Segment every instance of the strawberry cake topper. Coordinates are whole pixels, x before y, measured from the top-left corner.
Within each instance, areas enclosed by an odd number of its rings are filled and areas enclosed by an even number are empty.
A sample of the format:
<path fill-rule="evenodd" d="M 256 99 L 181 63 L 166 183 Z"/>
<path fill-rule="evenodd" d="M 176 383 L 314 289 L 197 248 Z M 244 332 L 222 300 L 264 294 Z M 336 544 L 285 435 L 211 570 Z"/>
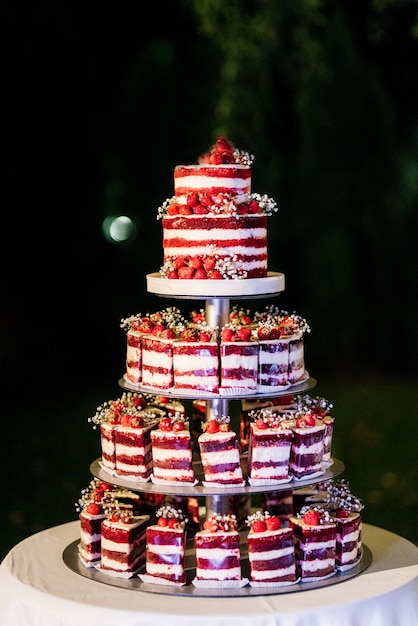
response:
<path fill-rule="evenodd" d="M 232 532 L 237 531 L 238 526 L 237 519 L 235 514 L 222 514 L 224 515 L 218 513 L 211 516 L 203 522 L 203 530 L 209 532 Z"/>
<path fill-rule="evenodd" d="M 223 136 L 219 136 L 215 143 L 207 153 L 202 154 L 199 158 L 199 164 L 221 165 L 222 164 L 234 164 L 251 165 L 254 160 L 254 155 L 248 153 L 248 152 L 237 149 L 229 139 Z"/>
<path fill-rule="evenodd" d="M 176 509 L 169 505 L 163 505 L 158 509 L 156 513 L 156 517 L 158 518 L 157 525 L 161 527 L 176 528 L 184 528 L 188 520 L 181 509 Z"/>

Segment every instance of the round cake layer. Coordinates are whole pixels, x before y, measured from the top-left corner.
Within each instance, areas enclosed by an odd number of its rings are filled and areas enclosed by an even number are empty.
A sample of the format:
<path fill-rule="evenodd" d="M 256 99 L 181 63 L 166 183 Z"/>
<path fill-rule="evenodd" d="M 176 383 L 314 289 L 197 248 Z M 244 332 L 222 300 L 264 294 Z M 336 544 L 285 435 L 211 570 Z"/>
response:
<path fill-rule="evenodd" d="M 238 269 L 245 272 L 247 278 L 265 277 L 267 273 L 267 217 L 263 215 L 244 215 L 240 216 L 220 215 L 213 216 L 201 215 L 179 216 L 167 216 L 162 219 L 163 235 L 163 262 L 172 261 L 180 257 L 198 257 L 204 259 L 208 257 L 232 260 Z"/>
<path fill-rule="evenodd" d="M 186 195 L 190 192 L 207 193 L 214 195 L 218 193 L 229 193 L 234 195 L 249 194 L 251 190 L 251 167 L 246 165 L 228 164 L 221 165 L 191 165 L 187 166 L 181 165 L 175 167 L 174 172 L 174 190 L 176 197 Z"/>

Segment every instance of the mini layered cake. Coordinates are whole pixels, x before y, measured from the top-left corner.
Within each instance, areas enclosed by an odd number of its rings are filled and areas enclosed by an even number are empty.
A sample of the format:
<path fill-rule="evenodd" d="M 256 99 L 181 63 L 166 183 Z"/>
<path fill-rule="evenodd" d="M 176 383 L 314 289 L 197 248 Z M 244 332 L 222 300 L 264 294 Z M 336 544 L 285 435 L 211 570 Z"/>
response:
<path fill-rule="evenodd" d="M 146 573 L 140 576 L 143 581 L 158 584 L 184 585 L 186 581 L 184 565 L 185 545 L 185 520 L 182 511 L 169 506 L 163 506 L 157 512 L 158 523 L 148 526 L 146 532 Z"/>
<path fill-rule="evenodd" d="M 223 328 L 221 333 L 220 352 L 221 382 L 219 391 L 221 395 L 253 393 L 257 392 L 258 360 L 258 354 L 259 350 L 258 343 L 252 336 L 251 329 L 245 326 L 232 325 L 228 324 Z"/>
<path fill-rule="evenodd" d="M 93 479 L 88 488 L 84 489 L 76 507 L 79 514 L 80 526 L 80 541 L 78 545 L 78 554 L 81 561 L 86 567 L 93 567 L 101 559 L 101 527 L 102 523 L 106 518 L 104 505 L 106 498 L 105 494 L 112 490 L 112 486 L 108 483 L 101 482 L 97 479 Z"/>
<path fill-rule="evenodd" d="M 343 479 L 339 480 L 330 480 L 325 483 L 325 495 L 324 504 L 333 516 L 337 526 L 336 545 L 336 564 L 338 569 L 344 571 L 352 568 L 360 562 L 362 555 L 362 539 L 361 535 L 362 527 L 362 512 L 363 506 L 360 500 L 351 493 L 348 482 Z"/>
<path fill-rule="evenodd" d="M 150 519 L 148 515 L 136 516 L 128 511 L 115 509 L 111 511 L 102 523 L 101 560 L 99 569 L 110 575 L 121 577 L 131 577 L 140 571 L 145 564 L 146 544 L 146 528 Z"/>
<path fill-rule="evenodd" d="M 242 577 L 241 566 L 240 541 L 235 515 L 225 515 L 215 514 L 206 520 L 203 525 L 203 529 L 195 534 L 194 540 L 196 556 L 196 575 L 192 582 L 196 587 L 241 587 L 247 584 L 248 580 Z"/>
<path fill-rule="evenodd" d="M 219 389 L 219 360 L 217 334 L 215 330 L 203 325 L 198 327 L 189 325 L 181 333 L 181 337 L 173 345 L 173 356 L 174 388 L 187 393 L 191 392 L 195 395 L 201 393 L 217 393 Z"/>
<path fill-rule="evenodd" d="M 151 334 L 144 335 L 142 339 L 142 386 L 153 388 L 160 390 L 169 390 L 173 385 L 174 380 L 173 367 L 173 342 L 180 334 L 184 327 L 185 321 L 179 309 L 175 307 L 169 307 L 153 315 L 152 320 L 154 324 Z"/>
<path fill-rule="evenodd" d="M 298 515 L 290 517 L 289 524 L 294 534 L 297 574 L 303 583 L 320 580 L 333 576 L 336 572 L 336 541 L 337 527 L 329 513 L 325 508 L 317 505 L 311 508 L 303 507 Z"/>
<path fill-rule="evenodd" d="M 226 138 L 219 137 L 210 152 L 200 157 L 198 165 L 176 166 L 174 172 L 174 196 L 166 200 L 158 211 L 158 218 L 162 220 L 163 236 L 163 256 L 164 264 L 160 271 L 162 278 L 175 279 L 237 279 L 266 277 L 268 256 L 267 245 L 267 217 L 278 210 L 276 202 L 265 195 L 251 193 L 251 167 L 253 156 L 239 150 Z"/>
<path fill-rule="evenodd" d="M 304 319 L 298 315 L 294 314 L 289 315 L 286 311 L 280 311 L 270 306 L 265 312 L 255 314 L 254 318 L 257 324 L 255 332 L 259 342 L 258 392 L 267 393 L 275 389 L 285 389 L 292 385 L 302 381 L 306 377 L 304 357 L 304 333 L 310 332 L 310 328 Z"/>
<path fill-rule="evenodd" d="M 135 415 L 123 414 L 120 419 L 120 423 L 114 428 L 116 465 L 116 473 L 120 476 L 131 476 L 140 481 L 148 481 L 151 475 L 152 471 L 151 432 L 153 429 L 157 428 L 160 416 L 163 412 L 157 409 L 151 410 L 146 409 Z M 156 415 L 158 410 L 160 415 Z"/>
<path fill-rule="evenodd" d="M 182 414 L 175 414 L 163 418 L 160 420 L 158 429 L 151 431 L 151 435 L 153 466 L 153 473 L 150 479 L 157 484 L 175 484 L 184 483 L 195 484 L 195 480 L 192 461 L 192 452 L 189 425 Z"/>
<path fill-rule="evenodd" d="M 116 449 L 115 436 L 116 428 L 121 422 L 122 415 L 141 418 L 141 413 L 146 404 L 146 400 L 141 394 L 128 392 L 124 392 L 119 399 L 106 401 L 98 407 L 95 414 L 89 421 L 93 423 L 93 428 L 100 428 L 101 444 L 102 454 L 101 463 L 102 467 L 112 473 L 116 471 Z"/>
<path fill-rule="evenodd" d="M 331 454 L 332 450 L 332 443 L 334 419 L 330 414 L 333 405 L 325 398 L 317 396 L 313 398 L 310 395 L 306 394 L 301 396 L 296 396 L 296 407 L 298 412 L 302 413 L 310 413 L 314 415 L 317 420 L 321 420 L 325 424 L 324 439 L 323 460 L 326 464 L 332 462 Z"/>
<path fill-rule="evenodd" d="M 297 412 L 291 415 L 295 418 L 295 424 L 292 429 L 294 435 L 290 452 L 289 467 L 290 473 L 295 479 L 305 478 L 319 475 L 325 471 L 323 461 L 325 425 L 322 420 L 317 419 L 311 412 Z"/>
<path fill-rule="evenodd" d="M 140 313 L 121 320 L 120 327 L 126 331 L 126 369 L 125 378 L 130 382 L 137 384 L 142 382 L 142 340 L 145 334 L 150 334 L 155 326 L 155 324 L 149 316 L 143 317 Z"/>
<path fill-rule="evenodd" d="M 277 483 L 289 482 L 292 478 L 289 474 L 289 461 L 294 434 L 291 428 L 296 424 L 292 417 L 287 414 L 281 415 L 268 409 L 262 409 L 249 414 L 252 418 L 247 469 L 249 484 L 254 485 L 269 485 Z"/>
<path fill-rule="evenodd" d="M 240 426 L 240 434 L 239 432 L 241 451 L 248 451 L 250 436 L 252 419 L 250 415 L 253 411 L 257 411 L 265 408 L 278 413 L 290 412 L 293 408 L 294 404 L 294 395 L 290 393 L 273 398 L 266 397 L 253 399 L 242 399 L 241 403 Z"/>
<path fill-rule="evenodd" d="M 230 416 L 222 416 L 218 418 L 210 420 L 202 424 L 204 431 L 198 438 L 198 442 L 204 475 L 204 483 L 214 484 L 227 486 L 244 484 L 237 437 L 235 432 L 230 428 Z"/>
<path fill-rule="evenodd" d="M 250 528 L 247 538 L 248 552 L 250 571 L 250 586 L 282 586 L 294 584 L 297 580 L 296 573 L 296 565 L 293 532 L 291 528 L 281 528 L 280 519 L 276 516 L 272 516 L 267 512 L 258 511 L 247 518 L 247 523 Z"/>

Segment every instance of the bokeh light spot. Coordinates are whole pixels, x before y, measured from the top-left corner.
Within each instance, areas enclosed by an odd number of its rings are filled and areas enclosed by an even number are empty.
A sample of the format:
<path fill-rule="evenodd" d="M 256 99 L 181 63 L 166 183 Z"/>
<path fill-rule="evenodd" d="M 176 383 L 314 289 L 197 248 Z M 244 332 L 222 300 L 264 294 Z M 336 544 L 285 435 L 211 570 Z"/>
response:
<path fill-rule="evenodd" d="M 107 241 L 118 244 L 129 241 L 134 239 L 136 235 L 136 226 L 133 220 L 129 217 L 125 215 L 113 215 L 105 218 L 102 225 L 102 231 Z"/>

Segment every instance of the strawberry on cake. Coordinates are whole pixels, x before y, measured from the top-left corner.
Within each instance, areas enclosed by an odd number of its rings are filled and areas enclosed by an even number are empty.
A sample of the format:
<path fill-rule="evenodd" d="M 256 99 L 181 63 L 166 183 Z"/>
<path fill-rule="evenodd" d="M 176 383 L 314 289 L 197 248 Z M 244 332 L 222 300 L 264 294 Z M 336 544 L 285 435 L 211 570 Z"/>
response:
<path fill-rule="evenodd" d="M 282 527 L 279 517 L 273 516 L 268 512 L 258 511 L 248 517 L 246 522 L 250 529 L 247 536 L 248 554 L 250 570 L 250 586 L 283 586 L 297 583 L 295 554 L 293 532 L 291 528 Z"/>
<path fill-rule="evenodd" d="M 294 534 L 297 574 L 303 582 L 317 581 L 332 576 L 336 573 L 336 535 L 337 529 L 336 524 L 329 512 L 323 507 L 316 505 L 312 507 L 303 507 L 297 515 L 291 517 L 289 522 Z"/>
<path fill-rule="evenodd" d="M 251 328 L 235 324 L 228 324 L 223 327 L 221 332 L 220 351 L 221 382 L 219 390 L 220 395 L 255 393 L 257 392 L 258 360 L 258 354 L 259 350 L 258 343 L 252 336 Z"/>
<path fill-rule="evenodd" d="M 237 523 L 235 515 L 228 515 L 215 514 L 203 522 L 203 529 L 195 534 L 194 540 L 196 556 L 196 575 L 192 582 L 197 587 L 242 587 L 248 583 L 248 579 L 242 577 L 241 565 L 240 538 L 237 528 Z"/>
<path fill-rule="evenodd" d="M 162 277 L 170 279 L 231 279 L 267 277 L 267 217 L 278 210 L 276 202 L 265 195 L 251 193 L 251 167 L 253 156 L 236 148 L 226 137 L 219 137 L 209 152 L 199 157 L 199 165 L 181 165 L 174 168 L 174 196 L 166 200 L 158 210 L 158 219 L 162 219 L 164 264 L 160 271 Z"/>
<path fill-rule="evenodd" d="M 195 395 L 202 393 L 216 394 L 219 389 L 219 360 L 217 336 L 217 330 L 204 325 L 189 324 L 181 331 L 180 338 L 173 342 L 173 357 L 174 389 L 187 393 L 191 392 Z"/>
<path fill-rule="evenodd" d="M 156 484 L 177 484 L 182 483 L 195 484 L 195 479 L 192 460 L 192 452 L 189 425 L 183 414 L 174 414 L 162 418 L 157 429 L 151 431 L 151 435 L 153 466 L 153 472 L 150 480 Z"/>
<path fill-rule="evenodd" d="M 170 585 L 184 585 L 186 581 L 184 564 L 185 550 L 185 520 L 182 510 L 169 506 L 163 506 L 155 513 L 158 519 L 157 523 L 149 526 L 146 531 L 146 572 L 139 577 L 145 582 Z"/>
<path fill-rule="evenodd" d="M 295 423 L 291 415 L 287 414 L 280 415 L 270 409 L 266 408 L 249 414 L 252 420 L 250 438 L 247 470 L 249 484 L 254 485 L 267 485 L 283 483 L 291 480 L 289 473 L 289 462 L 292 442 L 294 437 L 292 429 Z"/>
<path fill-rule="evenodd" d="M 142 340 L 144 336 L 151 334 L 156 325 L 159 323 L 159 314 L 142 316 L 140 313 L 121 320 L 120 327 L 126 331 L 126 370 L 125 377 L 127 381 L 137 384 L 142 382 Z"/>
<path fill-rule="evenodd" d="M 244 485 L 237 435 L 231 428 L 230 423 L 230 416 L 223 415 L 217 418 L 213 418 L 202 424 L 204 431 L 198 438 L 198 442 L 204 476 L 204 484 L 208 483 L 213 486 L 215 484 L 222 486 L 239 485 Z"/>

